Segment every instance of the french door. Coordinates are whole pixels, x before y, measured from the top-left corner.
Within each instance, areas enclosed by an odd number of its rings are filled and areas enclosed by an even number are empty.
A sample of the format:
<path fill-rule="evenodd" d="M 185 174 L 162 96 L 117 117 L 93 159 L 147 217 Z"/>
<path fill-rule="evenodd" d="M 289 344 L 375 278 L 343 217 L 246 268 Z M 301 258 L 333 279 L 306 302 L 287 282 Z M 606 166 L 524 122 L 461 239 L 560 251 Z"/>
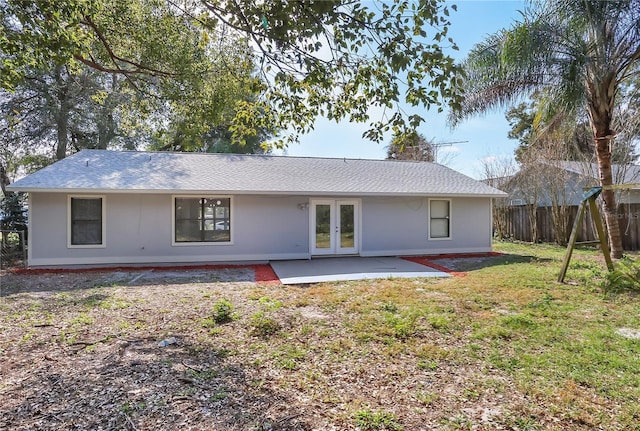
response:
<path fill-rule="evenodd" d="M 317 255 L 357 254 L 359 250 L 359 201 L 342 199 L 320 199 L 311 201 L 311 224 L 311 255 Z"/>

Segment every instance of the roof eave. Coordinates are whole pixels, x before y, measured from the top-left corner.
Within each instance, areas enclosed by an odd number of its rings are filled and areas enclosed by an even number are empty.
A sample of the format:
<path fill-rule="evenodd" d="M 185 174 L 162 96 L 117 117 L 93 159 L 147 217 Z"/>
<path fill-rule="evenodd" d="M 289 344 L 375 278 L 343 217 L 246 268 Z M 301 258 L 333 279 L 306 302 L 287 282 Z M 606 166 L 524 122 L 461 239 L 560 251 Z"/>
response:
<path fill-rule="evenodd" d="M 7 191 L 15 192 L 36 193 L 75 193 L 79 194 L 88 193 L 92 193 L 111 194 L 115 193 L 124 194 L 171 194 L 175 195 L 182 194 L 209 194 L 214 193 L 228 195 L 274 195 L 339 196 L 351 197 L 364 196 L 412 196 L 449 197 L 453 196 L 458 197 L 476 197 L 493 198 L 506 197 L 507 193 L 449 193 L 427 192 L 353 192 L 324 190 L 320 191 L 299 190 L 283 191 L 257 190 L 228 190 L 194 189 L 186 190 L 164 189 L 116 189 L 94 188 L 58 188 L 20 187 L 7 186 Z"/>

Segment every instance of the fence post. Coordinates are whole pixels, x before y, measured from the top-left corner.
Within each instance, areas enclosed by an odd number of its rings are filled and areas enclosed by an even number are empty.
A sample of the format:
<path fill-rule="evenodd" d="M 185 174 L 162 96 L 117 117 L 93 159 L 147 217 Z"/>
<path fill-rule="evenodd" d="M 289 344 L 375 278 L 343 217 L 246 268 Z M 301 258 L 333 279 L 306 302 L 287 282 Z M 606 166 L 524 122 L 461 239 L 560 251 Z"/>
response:
<path fill-rule="evenodd" d="M 22 256 L 23 266 L 25 269 L 28 265 L 27 258 L 27 253 L 25 241 L 25 231 L 23 231 L 25 230 L 19 231 L 20 236 L 20 240 L 22 252 Z"/>

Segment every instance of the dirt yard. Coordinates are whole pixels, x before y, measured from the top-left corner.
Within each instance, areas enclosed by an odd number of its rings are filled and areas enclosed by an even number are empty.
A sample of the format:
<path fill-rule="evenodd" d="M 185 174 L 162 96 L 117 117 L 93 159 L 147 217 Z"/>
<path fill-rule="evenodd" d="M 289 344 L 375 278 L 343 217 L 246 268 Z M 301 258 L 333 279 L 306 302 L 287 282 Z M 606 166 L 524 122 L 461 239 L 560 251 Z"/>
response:
<path fill-rule="evenodd" d="M 522 394 L 508 374 L 483 359 L 484 341 L 471 337 L 475 323 L 490 315 L 499 318 L 503 306 L 460 297 L 441 287 L 456 280 L 382 280 L 285 287 L 255 283 L 251 268 L 233 268 L 213 270 L 171 271 L 124 271 L 19 275 L 0 272 L 0 430 L 455 430 L 540 429 L 519 427 L 532 417 L 546 429 L 565 429 L 573 422 L 555 422 L 530 394 Z"/>

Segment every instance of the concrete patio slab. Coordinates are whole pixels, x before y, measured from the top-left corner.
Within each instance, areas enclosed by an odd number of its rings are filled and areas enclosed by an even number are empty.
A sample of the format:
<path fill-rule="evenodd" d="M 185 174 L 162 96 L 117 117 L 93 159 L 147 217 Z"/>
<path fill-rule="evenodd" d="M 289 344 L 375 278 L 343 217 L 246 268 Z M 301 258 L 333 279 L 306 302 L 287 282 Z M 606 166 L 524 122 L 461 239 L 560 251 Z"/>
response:
<path fill-rule="evenodd" d="M 385 278 L 449 277 L 450 274 L 417 263 L 394 257 L 331 257 L 329 258 L 317 258 L 309 260 L 271 261 L 270 264 L 282 284 L 299 284 L 338 281 Z"/>

